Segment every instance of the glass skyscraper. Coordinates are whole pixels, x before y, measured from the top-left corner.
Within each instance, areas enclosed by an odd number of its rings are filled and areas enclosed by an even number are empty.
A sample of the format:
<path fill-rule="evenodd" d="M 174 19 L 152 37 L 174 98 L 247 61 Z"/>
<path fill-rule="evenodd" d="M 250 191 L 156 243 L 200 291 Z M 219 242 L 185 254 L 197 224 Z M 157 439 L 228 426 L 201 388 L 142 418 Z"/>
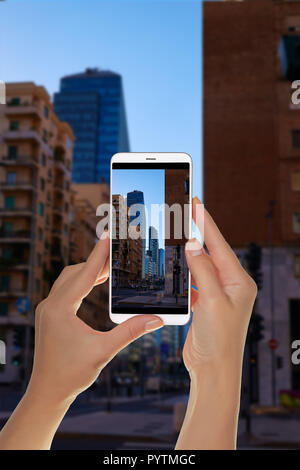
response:
<path fill-rule="evenodd" d="M 121 76 L 113 72 L 87 68 L 85 72 L 63 77 L 60 82 L 60 91 L 54 95 L 54 109 L 60 119 L 69 123 L 73 130 L 76 138 L 73 159 L 72 181 L 76 183 L 95 183 L 103 180 L 109 184 L 110 178 L 110 159 L 115 152 L 129 152 L 129 143 Z"/>

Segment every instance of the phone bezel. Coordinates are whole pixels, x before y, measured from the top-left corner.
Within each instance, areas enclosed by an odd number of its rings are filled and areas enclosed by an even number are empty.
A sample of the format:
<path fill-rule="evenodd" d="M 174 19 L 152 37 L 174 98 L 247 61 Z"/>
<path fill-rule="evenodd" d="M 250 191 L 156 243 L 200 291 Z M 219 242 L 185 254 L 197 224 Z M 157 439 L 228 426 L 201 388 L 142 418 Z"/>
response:
<path fill-rule="evenodd" d="M 150 165 L 157 163 L 189 163 L 189 231 L 188 238 L 191 238 L 192 228 L 192 187 L 193 165 L 191 156 L 185 153 L 164 153 L 148 152 L 146 153 L 117 153 L 111 158 L 110 171 L 110 179 L 111 183 L 110 188 L 110 220 L 112 220 L 112 167 L 113 163 L 146 163 Z M 183 325 L 189 322 L 191 309 L 191 276 L 189 271 L 188 280 L 188 314 L 158 314 L 154 313 L 154 315 L 158 316 L 163 320 L 165 325 Z M 112 303 L 111 299 L 112 293 L 111 275 L 112 271 L 112 257 L 110 257 L 109 295 L 109 315 L 111 320 L 115 323 L 119 324 L 135 316 L 143 314 L 144 313 L 136 313 L 132 314 L 122 313 L 112 313 Z M 112 238 L 110 235 L 110 252 L 112 252 Z"/>

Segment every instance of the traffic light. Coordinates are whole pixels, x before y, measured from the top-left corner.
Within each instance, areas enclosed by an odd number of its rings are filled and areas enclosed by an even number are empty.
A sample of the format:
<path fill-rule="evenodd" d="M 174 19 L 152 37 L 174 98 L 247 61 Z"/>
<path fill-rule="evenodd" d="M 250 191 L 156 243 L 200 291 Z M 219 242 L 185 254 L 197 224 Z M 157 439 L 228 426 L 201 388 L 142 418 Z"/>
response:
<path fill-rule="evenodd" d="M 246 255 L 247 267 L 248 270 L 251 276 L 256 283 L 259 290 L 262 288 L 263 280 L 263 276 L 261 270 L 261 266 L 262 250 L 260 246 L 254 243 L 251 243 L 248 247 L 248 251 Z"/>
<path fill-rule="evenodd" d="M 12 364 L 16 366 L 20 365 L 22 361 L 22 354 L 17 354 L 13 356 L 12 359 Z"/>
<path fill-rule="evenodd" d="M 263 339 L 264 337 L 264 333 L 263 333 L 265 329 L 264 323 L 264 319 L 261 314 L 256 314 L 254 313 L 251 318 L 249 326 L 249 336 L 250 334 L 252 340 L 257 342 Z"/>
<path fill-rule="evenodd" d="M 181 273 L 181 269 L 180 265 L 175 265 L 173 269 L 173 273 L 177 275 L 179 275 Z"/>

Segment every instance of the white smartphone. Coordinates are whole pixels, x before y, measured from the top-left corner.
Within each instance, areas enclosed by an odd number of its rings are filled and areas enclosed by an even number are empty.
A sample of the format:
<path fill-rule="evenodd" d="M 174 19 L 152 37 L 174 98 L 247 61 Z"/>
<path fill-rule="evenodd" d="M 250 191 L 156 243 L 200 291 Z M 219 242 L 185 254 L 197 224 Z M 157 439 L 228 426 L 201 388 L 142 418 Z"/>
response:
<path fill-rule="evenodd" d="M 185 257 L 185 243 L 191 237 L 192 217 L 191 195 L 192 191 L 192 158 L 186 153 L 118 153 L 111 158 L 110 229 L 111 248 L 110 267 L 110 284 L 109 307 L 111 320 L 116 323 L 120 323 L 136 315 L 153 314 L 162 318 L 166 325 L 184 325 L 190 320 L 190 298 L 191 280 Z"/>

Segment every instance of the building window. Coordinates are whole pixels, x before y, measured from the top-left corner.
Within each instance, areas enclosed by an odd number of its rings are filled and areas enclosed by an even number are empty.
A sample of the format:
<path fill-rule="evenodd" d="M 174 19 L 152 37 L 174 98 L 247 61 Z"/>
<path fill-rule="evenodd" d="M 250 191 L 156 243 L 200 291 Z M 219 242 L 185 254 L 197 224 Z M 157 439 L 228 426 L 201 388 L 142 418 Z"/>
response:
<path fill-rule="evenodd" d="M 295 255 L 294 260 L 294 274 L 296 278 L 300 278 L 300 253 L 299 255 Z"/>
<path fill-rule="evenodd" d="M 38 214 L 41 216 L 45 215 L 44 214 L 44 204 L 41 202 L 39 202 L 38 209 Z"/>
<path fill-rule="evenodd" d="M 293 191 L 300 191 L 300 171 L 294 171 L 291 176 L 291 187 Z"/>
<path fill-rule="evenodd" d="M 42 131 L 42 138 L 45 143 L 48 143 L 48 134 L 46 130 L 44 128 Z"/>
<path fill-rule="evenodd" d="M 41 254 L 39 253 L 37 253 L 37 264 L 39 268 L 41 265 Z"/>
<path fill-rule="evenodd" d="M 6 196 L 5 199 L 5 208 L 8 209 L 13 209 L 15 206 L 15 197 L 13 196 Z"/>
<path fill-rule="evenodd" d="M 15 97 L 11 98 L 11 99 L 8 104 L 10 106 L 17 106 L 21 104 L 20 102 L 20 98 L 18 97 Z"/>
<path fill-rule="evenodd" d="M 14 227 L 12 222 L 8 221 L 4 221 L 6 222 L 3 222 L 2 229 L 4 234 L 12 234 L 13 232 L 13 227 Z"/>
<path fill-rule="evenodd" d="M 5 247 L 7 248 L 3 248 L 2 252 L 2 256 L 5 260 L 9 260 L 13 258 L 13 251 L 12 247 Z"/>
<path fill-rule="evenodd" d="M 38 230 L 38 238 L 41 242 L 43 238 L 43 232 L 42 228 L 39 227 Z"/>
<path fill-rule="evenodd" d="M 42 165 L 45 166 L 46 166 L 47 162 L 47 159 L 45 154 L 42 154 Z"/>
<path fill-rule="evenodd" d="M 5 292 L 9 291 L 10 285 L 10 277 L 6 275 L 2 275 L 0 279 L 0 292 Z"/>
<path fill-rule="evenodd" d="M 68 227 L 65 223 L 64 228 L 64 234 L 67 235 L 68 233 Z"/>
<path fill-rule="evenodd" d="M 49 226 L 50 225 L 50 221 L 49 216 L 50 215 L 46 214 L 46 225 Z"/>
<path fill-rule="evenodd" d="M 44 191 L 45 187 L 45 182 L 44 178 L 41 177 L 40 180 L 40 187 L 41 191 Z"/>
<path fill-rule="evenodd" d="M 49 111 L 47 107 L 48 106 L 44 106 L 43 111 L 44 117 L 47 118 L 49 117 Z"/>
<path fill-rule="evenodd" d="M 69 205 L 66 201 L 65 206 L 65 212 L 68 213 L 69 209 Z"/>
<path fill-rule="evenodd" d="M 295 129 L 291 131 L 292 143 L 292 147 L 295 148 L 299 149 L 300 147 L 300 131 L 299 129 Z"/>
<path fill-rule="evenodd" d="M 12 160 L 15 160 L 17 158 L 18 148 L 17 146 L 9 146 L 8 149 L 8 158 Z"/>
<path fill-rule="evenodd" d="M 9 305 L 8 302 L 1 302 L 0 305 L 0 316 L 7 316 L 8 314 L 8 309 Z"/>
<path fill-rule="evenodd" d="M 19 122 L 17 121 L 10 121 L 10 124 L 9 129 L 12 131 L 18 131 L 19 129 Z"/>
<path fill-rule="evenodd" d="M 36 279 L 35 282 L 35 289 L 36 293 L 39 293 L 40 291 L 40 279 Z"/>
<path fill-rule="evenodd" d="M 66 181 L 66 185 L 65 186 L 67 191 L 69 191 L 70 185 L 69 181 Z"/>
<path fill-rule="evenodd" d="M 294 213 L 293 216 L 293 232 L 296 233 L 300 233 L 300 213 Z"/>
<path fill-rule="evenodd" d="M 8 172 L 7 175 L 7 180 L 6 180 L 9 185 L 13 185 L 16 184 L 16 172 Z"/>

